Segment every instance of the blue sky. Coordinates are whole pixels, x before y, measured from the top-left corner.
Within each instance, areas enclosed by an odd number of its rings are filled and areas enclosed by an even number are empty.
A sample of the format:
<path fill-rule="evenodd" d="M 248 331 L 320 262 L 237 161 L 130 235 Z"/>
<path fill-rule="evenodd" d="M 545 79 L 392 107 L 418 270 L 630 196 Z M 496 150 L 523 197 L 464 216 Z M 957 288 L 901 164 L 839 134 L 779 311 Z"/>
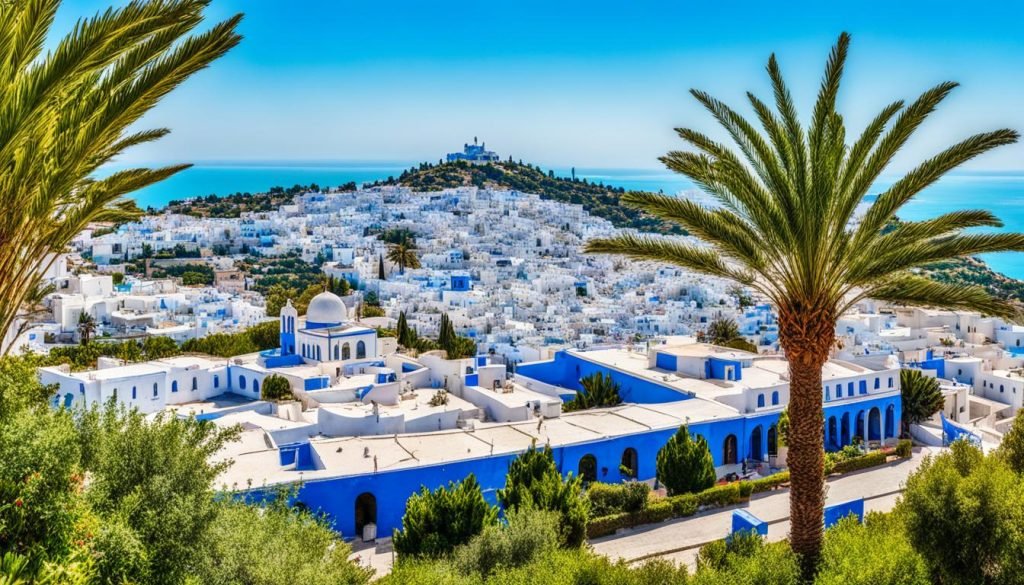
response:
<path fill-rule="evenodd" d="M 852 51 L 840 106 L 849 127 L 860 128 L 879 108 L 896 98 L 911 98 L 935 83 L 950 79 L 963 83 L 893 166 L 896 171 L 972 132 L 1004 127 L 1024 130 L 1024 2 L 848 2 L 681 1 L 497 2 L 212 0 L 209 21 L 244 11 L 242 44 L 208 70 L 191 79 L 146 118 L 147 126 L 169 126 L 174 132 L 158 143 L 135 149 L 123 162 L 233 160 L 434 160 L 477 135 L 500 153 L 549 166 L 658 168 L 657 156 L 682 145 L 671 129 L 683 125 L 716 135 L 714 123 L 686 93 L 690 87 L 705 89 L 730 104 L 744 106 L 746 89 L 770 98 L 763 67 L 770 52 L 776 52 L 803 112 L 810 109 L 829 47 L 842 29 L 853 33 Z M 1024 147 L 1016 145 L 986 156 L 971 165 L 977 169 L 1024 169 Z M 110 1 L 65 0 L 56 27 L 67 31 L 76 18 L 110 5 Z"/>

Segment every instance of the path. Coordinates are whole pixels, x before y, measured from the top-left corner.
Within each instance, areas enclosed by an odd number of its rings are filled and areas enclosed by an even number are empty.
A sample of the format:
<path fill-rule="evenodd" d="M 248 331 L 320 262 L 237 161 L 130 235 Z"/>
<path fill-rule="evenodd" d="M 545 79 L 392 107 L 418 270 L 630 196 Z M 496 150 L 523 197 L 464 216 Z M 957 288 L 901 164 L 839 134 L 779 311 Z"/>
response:
<path fill-rule="evenodd" d="M 730 532 L 733 509 L 742 508 L 769 523 L 768 539 L 773 540 L 785 539 L 789 528 L 789 489 L 754 495 L 749 503 L 699 514 L 695 516 L 652 525 L 647 525 L 591 541 L 594 551 L 616 559 L 624 559 L 631 562 L 654 557 L 662 557 L 693 566 L 699 546 L 723 538 Z M 865 497 L 865 511 L 887 511 L 892 509 L 907 477 L 933 449 L 928 447 L 915 448 L 913 458 L 842 476 L 827 481 L 827 503 L 835 503 Z"/>

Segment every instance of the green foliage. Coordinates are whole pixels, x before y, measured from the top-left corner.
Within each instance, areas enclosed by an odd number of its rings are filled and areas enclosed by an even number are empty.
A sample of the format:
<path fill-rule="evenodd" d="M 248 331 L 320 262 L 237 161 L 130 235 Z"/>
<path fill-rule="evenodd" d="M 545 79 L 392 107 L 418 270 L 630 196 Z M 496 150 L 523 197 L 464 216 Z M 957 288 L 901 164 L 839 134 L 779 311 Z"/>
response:
<path fill-rule="evenodd" d="M 364 305 L 362 308 L 361 318 L 381 317 L 386 316 L 386 312 L 382 307 L 374 305 Z"/>
<path fill-rule="evenodd" d="M 131 575 L 130 580 L 154 583 L 179 583 L 192 565 L 207 553 L 197 545 L 214 519 L 216 512 L 213 496 L 213 481 L 227 466 L 229 462 L 211 463 L 209 458 L 238 436 L 238 428 L 222 429 L 207 421 L 199 421 L 160 414 L 150 420 L 135 411 L 127 411 L 111 402 L 103 410 L 93 409 L 79 413 L 77 424 L 81 445 L 81 465 L 91 473 L 85 499 L 91 509 L 104 518 L 117 518 L 147 550 L 148 565 L 141 575 Z"/>
<path fill-rule="evenodd" d="M 719 541 L 703 546 L 698 554 L 698 570 L 688 583 L 696 585 L 729 585 L 734 584 L 789 585 L 799 582 L 800 569 L 796 556 L 785 542 L 767 544 L 758 536 L 747 534 L 734 535 L 729 541 Z"/>
<path fill-rule="evenodd" d="M 905 431 L 909 432 L 909 424 L 919 424 L 928 419 L 944 407 L 944 399 L 938 381 L 934 378 L 923 375 L 920 370 L 908 369 L 900 369 L 900 377 L 902 408 L 902 417 Z"/>
<path fill-rule="evenodd" d="M 184 264 L 156 267 L 153 271 L 153 276 L 158 277 L 177 277 L 182 279 L 182 283 L 187 286 L 194 285 L 213 285 L 215 278 L 214 268 L 210 264 L 202 263 L 190 263 Z"/>
<path fill-rule="evenodd" d="M 639 512 L 646 508 L 650 494 L 650 488 L 647 483 L 636 481 L 628 481 L 617 484 L 610 484 L 595 482 L 588 485 L 585 493 L 590 505 L 591 516 L 596 517 L 625 512 Z"/>
<path fill-rule="evenodd" d="M 524 506 L 557 512 L 561 515 L 562 538 L 565 545 L 571 547 L 581 546 L 585 538 L 589 512 L 587 499 L 583 495 L 581 478 L 570 476 L 564 481 L 555 464 L 550 445 L 541 450 L 532 448 L 515 458 L 510 464 L 504 488 L 497 491 L 498 501 L 505 510 L 516 510 Z"/>
<path fill-rule="evenodd" d="M 711 344 L 723 346 L 738 339 L 742 339 L 738 324 L 734 319 L 728 318 L 715 318 L 708 324 L 704 339 Z"/>
<path fill-rule="evenodd" d="M 217 333 L 200 338 L 186 340 L 181 347 L 182 351 L 200 353 L 221 357 L 232 357 L 278 347 L 279 343 L 279 323 L 275 321 L 268 321 L 237 333 Z"/>
<path fill-rule="evenodd" d="M 1024 524 L 1024 487 L 1021 478 L 996 455 L 986 456 L 965 441 L 953 442 L 949 450 L 938 455 L 926 457 L 919 467 L 906 481 L 906 488 L 896 510 L 905 521 L 907 534 L 912 545 L 921 554 L 929 568 L 933 581 L 945 585 L 976 583 L 1015 583 L 1024 568 L 1024 536 L 1019 528 Z"/>
<path fill-rule="evenodd" d="M 205 585 L 233 585 L 239 583 L 254 585 L 287 585 L 298 583 L 313 585 L 361 584 L 368 583 L 371 571 L 357 566 L 347 559 L 352 550 L 324 520 L 306 511 L 287 506 L 286 498 L 279 496 L 263 506 L 246 505 L 229 497 L 217 503 L 217 513 L 204 541 L 204 550 L 193 575 Z"/>
<path fill-rule="evenodd" d="M 1008 432 L 1004 435 L 997 453 L 1006 463 L 1009 467 L 1019 474 L 1024 474 L 1024 415 L 1018 414 L 1015 418 Z"/>
<path fill-rule="evenodd" d="M 498 524 L 485 527 L 482 533 L 475 536 L 465 545 L 457 548 L 454 555 L 454 565 L 462 575 L 478 575 L 483 578 L 489 577 L 497 570 L 501 569 L 505 570 L 525 565 L 540 557 L 553 553 L 559 548 L 561 537 L 559 526 L 560 516 L 555 512 L 538 510 L 525 507 L 510 511 L 506 515 L 507 524 Z"/>
<path fill-rule="evenodd" d="M 788 471 L 784 471 L 751 481 L 752 487 L 751 493 L 758 493 L 771 490 L 790 481 L 790 475 Z"/>
<path fill-rule="evenodd" d="M 187 200 L 171 200 L 165 208 L 166 212 L 202 217 L 238 218 L 244 212 L 264 212 L 276 210 L 285 205 L 293 204 L 296 195 L 307 192 L 318 192 L 322 188 L 314 182 L 308 185 L 296 184 L 290 187 L 273 186 L 263 193 L 238 192 L 221 196 L 210 194 L 204 197 L 198 197 Z M 353 182 L 340 186 L 343 190 L 347 187 L 356 188 Z"/>
<path fill-rule="evenodd" d="M 842 451 L 826 454 L 824 467 L 826 474 L 835 473 L 848 473 L 885 464 L 887 461 L 887 453 L 882 451 L 874 451 L 863 454 L 853 446 L 847 446 Z"/>
<path fill-rule="evenodd" d="M 788 405 L 780 414 L 776 423 L 777 443 L 779 447 L 785 447 L 788 443 L 788 438 L 790 426 L 788 411 Z"/>
<path fill-rule="evenodd" d="M 447 488 L 441 487 L 432 492 L 425 487 L 406 502 L 406 510 L 402 520 L 402 529 L 394 533 L 394 548 L 400 555 L 438 557 L 450 554 L 456 546 L 464 544 L 488 526 L 497 523 L 497 509 L 486 502 L 475 476 L 471 474 L 459 483 L 450 482 Z"/>
<path fill-rule="evenodd" d="M 611 375 L 600 372 L 597 372 L 581 379 L 582 390 L 578 392 L 573 399 L 563 404 L 563 411 L 569 412 L 588 409 L 614 406 L 622 403 L 620 392 L 620 385 L 614 381 Z"/>
<path fill-rule="evenodd" d="M 0 551 L 11 551 L 23 554 L 51 556 L 67 554 L 75 521 L 81 514 L 77 496 L 83 480 L 77 466 L 80 450 L 70 411 L 49 411 L 44 405 L 9 412 L 0 423 L 0 529 Z"/>
<path fill-rule="evenodd" d="M 293 400 L 294 398 L 290 384 L 285 377 L 278 375 L 271 375 L 264 380 L 261 386 L 261 399 L 268 401 L 284 401 Z"/>
<path fill-rule="evenodd" d="M 909 439 L 902 439 L 898 441 L 895 449 L 895 453 L 898 457 L 903 458 L 908 458 L 912 456 L 912 441 Z"/>
<path fill-rule="evenodd" d="M 694 494 L 699 505 L 711 507 L 722 507 L 738 503 L 743 500 L 742 492 L 740 486 L 741 482 L 727 483 L 729 484 L 718 485 L 701 491 Z"/>
<path fill-rule="evenodd" d="M 913 549 L 898 516 L 869 513 L 863 525 L 854 517 L 847 517 L 828 530 L 822 554 L 822 559 L 815 585 L 872 585 L 886 583 L 906 585 L 928 585 L 931 581 L 927 568 L 921 556 Z"/>
<path fill-rule="evenodd" d="M 699 435 L 696 440 L 692 440 L 686 426 L 682 426 L 659 451 L 656 460 L 656 471 L 659 482 L 665 486 L 669 495 L 699 492 L 715 484 L 716 476 L 712 456 L 705 439 Z"/>

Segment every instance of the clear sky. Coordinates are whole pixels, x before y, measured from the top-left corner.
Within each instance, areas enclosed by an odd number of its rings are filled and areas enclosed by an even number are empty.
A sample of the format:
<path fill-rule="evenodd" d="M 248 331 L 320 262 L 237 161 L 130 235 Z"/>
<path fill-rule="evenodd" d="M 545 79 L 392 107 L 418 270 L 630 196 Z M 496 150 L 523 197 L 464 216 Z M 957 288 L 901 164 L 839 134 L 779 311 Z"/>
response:
<path fill-rule="evenodd" d="M 156 144 L 135 149 L 124 161 L 285 160 L 434 160 L 477 135 L 500 154 L 550 166 L 658 168 L 657 156 L 682 145 L 671 129 L 683 125 L 714 134 L 714 123 L 686 92 L 691 87 L 703 88 L 732 105 L 744 106 L 746 89 L 770 98 L 763 66 L 771 52 L 776 52 L 803 112 L 810 108 L 830 45 L 843 29 L 854 35 L 841 109 L 850 127 L 859 128 L 881 107 L 896 98 L 911 98 L 938 81 L 953 80 L 963 83 L 909 147 L 896 170 L 969 133 L 1002 127 L 1024 130 L 1024 2 L 903 1 L 825 2 L 592 0 L 576 2 L 520 0 L 490 1 L 213 0 L 209 20 L 244 11 L 242 45 L 191 80 L 146 117 L 149 125 L 170 127 L 174 133 Z M 972 165 L 977 169 L 1024 169 L 1024 147 L 1018 145 L 990 154 Z M 65 0 L 55 28 L 65 32 L 76 19 L 117 1 Z"/>

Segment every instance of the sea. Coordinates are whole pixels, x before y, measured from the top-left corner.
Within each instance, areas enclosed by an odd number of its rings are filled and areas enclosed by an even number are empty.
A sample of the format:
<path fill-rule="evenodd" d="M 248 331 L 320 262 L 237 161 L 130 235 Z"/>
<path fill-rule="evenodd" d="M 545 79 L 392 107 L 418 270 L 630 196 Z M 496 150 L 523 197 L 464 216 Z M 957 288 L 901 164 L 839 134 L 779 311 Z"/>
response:
<path fill-rule="evenodd" d="M 315 183 L 321 187 L 337 186 L 352 181 L 359 185 L 394 176 L 418 163 L 398 161 L 373 162 L 216 162 L 200 163 L 162 182 L 134 193 L 139 207 L 159 209 L 172 200 L 213 194 L 224 195 L 239 192 L 263 192 L 274 186 L 287 187 Z M 982 208 L 992 212 L 1004 222 L 1004 230 L 1024 231 L 1024 172 L 963 172 L 949 175 L 921 193 L 900 211 L 899 217 L 909 220 L 920 220 L 953 210 Z M 556 175 L 568 177 L 575 173 L 576 177 L 627 189 L 691 195 L 696 192 L 694 185 L 683 177 L 667 170 L 614 168 L 555 168 Z M 1024 279 L 1024 253 L 984 254 L 983 259 L 994 269 L 1014 278 Z M 872 188 L 871 193 L 879 193 L 890 185 L 893 179 L 882 179 Z"/>

